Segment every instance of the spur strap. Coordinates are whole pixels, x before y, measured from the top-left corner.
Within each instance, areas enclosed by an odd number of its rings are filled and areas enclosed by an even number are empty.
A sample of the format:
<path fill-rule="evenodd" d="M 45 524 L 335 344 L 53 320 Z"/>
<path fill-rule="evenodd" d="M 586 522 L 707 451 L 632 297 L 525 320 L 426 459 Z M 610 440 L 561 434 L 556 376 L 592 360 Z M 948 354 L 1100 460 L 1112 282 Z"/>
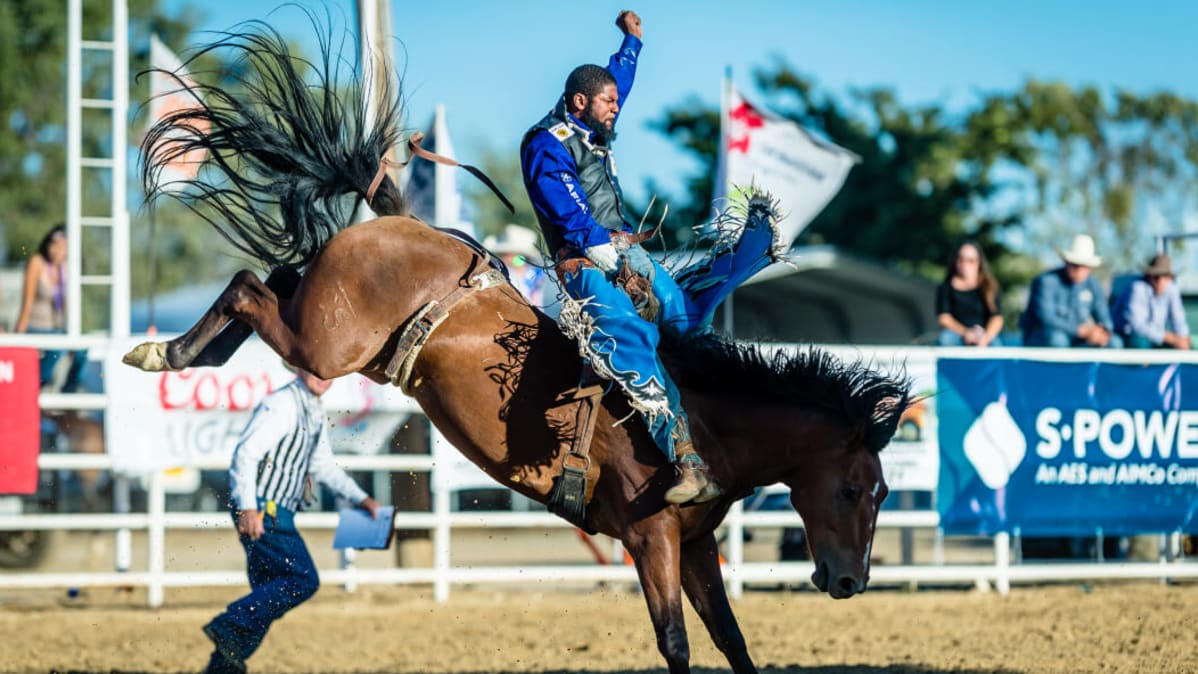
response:
<path fill-rule="evenodd" d="M 595 423 L 595 411 L 606 390 L 605 383 L 598 383 L 587 386 L 580 386 L 563 393 L 555 400 L 556 404 L 565 404 L 577 401 L 579 405 L 576 415 L 575 430 L 570 447 L 562 465 L 567 465 L 572 459 L 583 464 L 583 468 L 589 468 L 589 450 Z"/>
<path fill-rule="evenodd" d="M 588 487 L 587 474 L 590 468 L 589 450 L 593 436 L 597 409 L 606 389 L 603 384 L 581 385 L 562 394 L 556 400 L 556 404 L 568 404 L 576 401 L 578 405 L 575 414 L 575 425 L 570 447 L 563 457 L 561 474 L 556 478 L 546 504 L 550 511 L 590 534 L 597 531 L 586 522 L 586 506 Z"/>

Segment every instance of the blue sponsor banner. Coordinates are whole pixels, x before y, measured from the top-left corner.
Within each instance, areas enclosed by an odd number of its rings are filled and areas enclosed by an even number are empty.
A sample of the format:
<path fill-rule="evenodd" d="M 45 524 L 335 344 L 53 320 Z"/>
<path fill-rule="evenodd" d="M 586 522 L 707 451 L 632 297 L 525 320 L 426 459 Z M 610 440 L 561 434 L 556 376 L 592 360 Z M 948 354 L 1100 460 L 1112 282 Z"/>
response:
<path fill-rule="evenodd" d="M 1097 363 L 1062 363 L 990 359 L 939 359 L 937 369 L 940 466 L 937 500 L 942 526 L 947 533 L 991 534 L 1018 528 L 1024 535 L 1088 535 L 1098 528 L 1111 535 L 1180 531 L 1198 533 L 1198 366 L 1176 364 L 1144 366 Z"/>

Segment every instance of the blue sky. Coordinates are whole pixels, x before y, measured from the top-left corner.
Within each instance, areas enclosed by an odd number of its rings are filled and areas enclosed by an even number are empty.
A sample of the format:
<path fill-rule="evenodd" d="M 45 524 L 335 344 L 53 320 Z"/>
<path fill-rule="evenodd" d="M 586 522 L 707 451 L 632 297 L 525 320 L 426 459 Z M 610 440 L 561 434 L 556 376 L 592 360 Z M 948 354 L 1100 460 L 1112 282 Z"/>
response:
<path fill-rule="evenodd" d="M 621 38 L 612 21 L 622 8 L 634 8 L 644 19 L 645 41 L 637 81 L 621 119 L 617 149 L 624 189 L 643 198 L 645 178 L 651 176 L 670 189 L 695 167 L 663 137 L 646 126 L 668 106 L 695 96 L 714 105 L 718 101 L 720 77 L 728 65 L 738 85 L 752 96 L 751 71 L 779 56 L 829 91 L 842 96 L 852 87 L 891 86 L 904 102 L 944 102 L 959 110 L 980 92 L 1015 89 L 1027 76 L 1143 93 L 1165 89 L 1198 99 L 1198 43 L 1192 32 L 1198 21 L 1198 2 L 1014 1 L 1004 3 L 907 1 L 782 2 L 692 0 L 687 3 L 655 1 L 626 5 L 603 2 L 570 3 L 541 0 L 495 3 L 443 0 L 415 3 L 396 0 L 391 4 L 411 126 L 425 127 L 437 102 L 445 105 L 458 157 L 469 163 L 484 146 L 515 153 L 522 132 L 552 105 L 570 68 L 582 62 L 604 63 Z M 170 13 L 188 6 L 206 17 L 202 27 L 222 30 L 241 20 L 264 17 L 275 1 L 165 0 Z M 284 33 L 302 42 L 313 33 L 301 12 L 287 7 L 271 15 L 271 22 Z M 349 0 L 328 0 L 334 12 L 354 24 L 354 3 Z"/>

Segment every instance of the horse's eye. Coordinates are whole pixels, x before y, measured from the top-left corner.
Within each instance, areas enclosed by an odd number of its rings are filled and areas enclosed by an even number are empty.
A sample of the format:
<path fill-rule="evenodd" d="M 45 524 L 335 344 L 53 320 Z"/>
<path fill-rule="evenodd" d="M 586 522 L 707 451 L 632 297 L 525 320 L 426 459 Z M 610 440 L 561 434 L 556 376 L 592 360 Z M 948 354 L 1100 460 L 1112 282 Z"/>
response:
<path fill-rule="evenodd" d="M 862 490 L 859 486 L 853 485 L 846 485 L 841 488 L 840 495 L 845 501 L 856 502 L 861 496 Z"/>

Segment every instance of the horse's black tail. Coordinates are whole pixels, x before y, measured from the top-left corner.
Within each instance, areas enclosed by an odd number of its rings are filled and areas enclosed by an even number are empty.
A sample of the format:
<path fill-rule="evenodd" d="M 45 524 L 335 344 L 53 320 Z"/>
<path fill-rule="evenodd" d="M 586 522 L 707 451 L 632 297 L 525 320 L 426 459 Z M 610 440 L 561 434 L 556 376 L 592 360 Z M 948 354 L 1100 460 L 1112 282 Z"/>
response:
<path fill-rule="evenodd" d="M 381 96 L 359 77 L 340 78 L 338 74 L 350 67 L 341 56 L 347 40 L 343 39 L 334 51 L 330 32 L 320 34 L 321 62 L 315 64 L 291 53 L 282 35 L 260 20 L 238 25 L 239 32 L 219 32 L 220 39 L 198 50 L 184 65 L 191 66 L 204 54 L 215 53 L 225 58 L 224 84 L 198 84 L 169 73 L 181 87 L 175 95 L 195 99 L 195 107 L 178 109 L 153 125 L 142 142 L 142 178 L 150 200 L 165 194 L 178 199 L 215 227 L 234 247 L 271 267 L 304 266 L 335 233 L 349 224 L 359 200 L 364 199 L 384 155 L 401 136 L 399 93 L 385 74 L 392 64 L 383 65 Z M 398 187 L 386 177 L 374 192 L 370 208 L 382 215 L 405 214 L 406 206 Z M 168 180 L 167 166 L 187 161 L 191 153 L 205 153 L 199 174 L 190 179 Z M 372 98 L 378 110 L 368 115 Z"/>

